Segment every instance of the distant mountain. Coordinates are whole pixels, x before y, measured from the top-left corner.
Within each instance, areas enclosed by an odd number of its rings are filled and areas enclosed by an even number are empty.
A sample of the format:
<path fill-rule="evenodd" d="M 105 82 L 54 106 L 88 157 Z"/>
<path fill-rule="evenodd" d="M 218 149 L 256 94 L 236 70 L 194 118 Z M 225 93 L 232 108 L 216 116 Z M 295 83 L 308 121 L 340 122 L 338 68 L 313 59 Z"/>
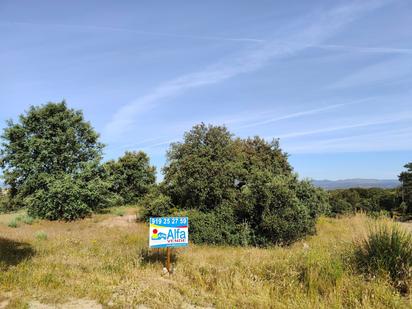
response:
<path fill-rule="evenodd" d="M 330 180 L 312 180 L 312 182 L 315 186 L 323 188 L 329 190 L 336 189 L 359 188 L 395 188 L 399 186 L 400 182 L 395 179 L 345 179 L 343 180 L 338 180 L 334 181 Z"/>

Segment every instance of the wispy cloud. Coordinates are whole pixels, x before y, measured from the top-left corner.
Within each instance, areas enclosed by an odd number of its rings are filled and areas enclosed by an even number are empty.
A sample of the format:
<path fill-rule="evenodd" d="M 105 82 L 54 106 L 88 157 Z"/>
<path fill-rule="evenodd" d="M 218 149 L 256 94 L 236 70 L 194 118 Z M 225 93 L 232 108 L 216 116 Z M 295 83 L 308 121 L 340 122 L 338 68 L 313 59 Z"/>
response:
<path fill-rule="evenodd" d="M 357 100 L 345 103 L 335 104 L 319 108 L 310 109 L 295 113 L 289 113 L 274 117 L 267 117 L 267 115 L 273 114 L 276 112 L 267 110 L 263 111 L 256 111 L 245 113 L 226 115 L 220 115 L 219 117 L 211 119 L 203 119 L 204 122 L 210 124 L 226 125 L 232 130 L 239 130 L 246 128 L 273 123 L 278 121 L 315 115 L 342 107 L 346 107 L 351 105 L 369 101 L 373 99 L 372 97 Z M 287 138 L 314 134 L 317 133 L 347 129 L 375 124 L 379 124 L 388 123 L 394 121 L 398 121 L 402 118 L 394 118 L 365 123 L 357 124 L 353 124 L 345 126 L 326 128 L 311 131 L 295 132 L 281 135 L 274 137 L 267 137 L 268 139 L 277 138 Z M 136 148 L 143 147 L 146 149 L 150 149 L 168 145 L 173 142 L 180 140 L 182 136 L 175 134 L 171 134 L 168 136 L 159 137 L 140 141 L 138 143 L 123 145 L 120 147 L 125 148 L 132 147 Z M 193 120 L 194 121 L 176 124 L 169 124 L 167 125 L 177 129 L 176 131 L 180 132 L 197 123 L 202 122 Z M 401 114 L 401 117 L 406 117 L 406 119 L 411 119 L 404 114 Z"/>
<path fill-rule="evenodd" d="M 412 58 L 405 56 L 407 57 L 399 57 L 395 59 L 387 60 L 371 65 L 357 71 L 332 84 L 329 88 L 334 89 L 347 88 L 352 87 L 356 87 L 385 82 L 396 81 L 403 77 L 412 75 Z"/>
<path fill-rule="evenodd" d="M 373 98 L 365 98 L 363 99 L 357 100 L 347 103 L 334 104 L 318 108 L 311 109 L 293 113 L 291 113 L 279 116 L 267 117 L 265 119 L 254 121 L 248 123 L 237 127 L 239 129 L 254 127 L 268 124 L 273 123 L 284 120 L 302 117 L 306 116 L 310 116 L 325 112 L 354 104 L 357 104 L 371 100 Z"/>
<path fill-rule="evenodd" d="M 106 26 L 86 25 L 59 24 L 39 23 L 16 21 L 1 21 L 0 25 L 17 25 L 26 26 L 49 27 L 58 28 L 79 30 L 86 31 L 102 31 L 119 32 L 135 34 L 149 36 L 154 36 L 176 38 L 188 39 L 203 40 L 224 41 L 241 42 L 249 42 L 260 43 L 265 41 L 257 38 L 235 37 L 210 36 L 208 35 L 193 35 L 174 33 L 161 32 L 149 31 L 119 27 Z"/>
<path fill-rule="evenodd" d="M 106 135 L 115 138 L 132 127 L 135 121 L 136 115 L 154 107 L 162 100 L 181 94 L 188 90 L 218 83 L 242 74 L 254 71 L 259 69 L 275 58 L 292 55 L 304 49 L 309 45 L 315 45 L 320 44 L 326 39 L 330 37 L 346 25 L 366 12 L 381 6 L 385 2 L 379 1 L 370 1 L 366 2 L 358 2 L 333 9 L 299 21 L 299 28 L 291 31 L 275 39 L 259 44 L 258 48 L 250 49 L 242 53 L 227 60 L 219 62 L 204 69 L 197 72 L 191 73 L 163 83 L 156 87 L 149 93 L 137 99 L 118 110 L 106 127 Z M 300 43 L 281 43 L 290 41 Z"/>
<path fill-rule="evenodd" d="M 402 113 L 387 116 L 373 120 L 363 122 L 353 123 L 345 125 L 335 126 L 317 129 L 313 130 L 309 130 L 294 132 L 283 134 L 276 136 L 277 138 L 284 139 L 295 138 L 299 137 L 312 135 L 332 132 L 345 130 L 375 126 L 395 123 L 399 122 L 412 120 L 412 114 Z"/>
<path fill-rule="evenodd" d="M 330 44 L 321 44 L 317 45 L 309 46 L 311 47 L 319 48 L 321 49 L 334 50 L 352 52 L 368 53 L 391 54 L 412 54 L 412 49 L 410 48 L 405 48 L 383 47 L 376 47 L 354 46 L 346 45 Z"/>
<path fill-rule="evenodd" d="M 405 143 L 406 140 L 412 140 L 412 129 L 410 128 L 406 130 L 381 131 L 365 134 L 359 134 L 338 138 L 333 138 L 293 144 L 287 143 L 283 143 L 285 150 L 292 154 L 303 153 L 331 153 L 354 152 L 377 151 L 412 150 L 412 147 L 410 143 Z"/>

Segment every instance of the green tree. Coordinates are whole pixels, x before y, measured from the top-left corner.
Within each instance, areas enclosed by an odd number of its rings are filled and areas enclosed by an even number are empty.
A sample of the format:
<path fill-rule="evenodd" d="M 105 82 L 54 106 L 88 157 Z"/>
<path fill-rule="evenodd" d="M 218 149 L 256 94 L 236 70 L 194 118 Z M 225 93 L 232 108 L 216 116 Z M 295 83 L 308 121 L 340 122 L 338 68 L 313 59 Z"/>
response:
<path fill-rule="evenodd" d="M 19 122 L 8 121 L 3 133 L 0 164 L 4 171 L 4 181 L 9 188 L 10 202 L 13 208 L 28 207 L 31 214 L 50 219 L 75 219 L 79 217 L 83 217 L 92 211 L 107 205 L 108 201 L 108 185 L 104 180 L 104 171 L 99 167 L 103 145 L 98 140 L 99 136 L 89 123 L 85 121 L 82 112 L 67 107 L 65 102 L 57 103 L 50 103 L 40 106 L 32 106 L 25 114 L 19 115 Z"/>
<path fill-rule="evenodd" d="M 120 196 L 124 203 L 129 204 L 134 203 L 141 199 L 149 190 L 149 189 L 155 182 L 156 178 L 155 174 L 156 172 L 155 167 L 150 165 L 149 157 L 143 151 L 135 152 L 130 152 L 128 151 L 116 161 L 110 161 L 104 164 L 106 170 L 112 182 L 111 191 Z"/>
<path fill-rule="evenodd" d="M 234 140 L 233 145 L 236 155 L 237 167 L 240 167 L 242 171 L 239 176 L 245 181 L 247 181 L 247 176 L 251 174 L 255 170 L 267 171 L 269 173 L 273 175 L 291 175 L 292 171 L 293 170 L 288 161 L 288 155 L 281 150 L 278 140 L 274 139 L 270 143 L 258 136 L 254 136 L 256 137 L 244 139 L 238 138 Z"/>
<path fill-rule="evenodd" d="M 402 184 L 401 192 L 403 201 L 407 206 L 407 211 L 408 213 L 412 213 L 412 162 L 405 165 L 406 171 L 404 171 L 399 175 L 399 179 Z"/>
<path fill-rule="evenodd" d="M 243 139 L 236 138 L 223 126 L 207 126 L 201 123 L 185 134 L 183 142 L 172 144 L 167 157 L 168 161 L 164 169 L 165 176 L 163 186 L 165 194 L 169 196 L 174 207 L 189 210 L 188 215 L 193 217 L 190 229 L 193 241 L 201 242 L 235 244 L 241 245 L 250 244 L 266 245 L 276 243 L 287 244 L 314 231 L 316 219 L 320 214 L 329 211 L 328 197 L 324 191 L 314 188 L 310 182 L 298 180 L 287 160 L 287 154 L 282 151 L 277 140 L 268 142 L 259 137 Z M 196 235 L 201 231 L 203 235 Z"/>
<path fill-rule="evenodd" d="M 191 131 L 185 133 L 183 143 L 176 143 L 172 144 L 167 154 L 167 163 L 163 170 L 165 177 L 164 181 L 166 189 L 174 204 L 178 205 L 184 208 L 191 209 L 195 208 L 203 210 L 215 208 L 225 200 L 232 200 L 237 192 L 234 183 L 236 178 L 235 153 L 232 144 L 232 135 L 225 127 L 219 126 L 208 126 L 202 123 L 193 127 Z"/>

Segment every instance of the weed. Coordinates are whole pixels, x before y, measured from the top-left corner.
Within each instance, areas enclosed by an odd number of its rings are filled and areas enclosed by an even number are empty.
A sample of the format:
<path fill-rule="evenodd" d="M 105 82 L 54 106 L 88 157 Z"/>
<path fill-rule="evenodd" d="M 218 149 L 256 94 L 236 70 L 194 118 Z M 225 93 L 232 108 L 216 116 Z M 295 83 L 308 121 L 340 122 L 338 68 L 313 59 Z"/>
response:
<path fill-rule="evenodd" d="M 113 214 L 117 216 L 124 216 L 126 212 L 125 211 L 123 208 L 117 208 L 113 210 Z"/>
<path fill-rule="evenodd" d="M 358 268 L 362 271 L 370 275 L 381 275 L 383 272 L 389 274 L 391 281 L 396 288 L 403 293 L 407 292 L 411 286 L 412 266 L 412 237 L 410 232 L 406 231 L 395 225 L 387 225 L 381 224 L 372 230 L 366 239 L 357 244 L 355 252 L 355 258 Z"/>
<path fill-rule="evenodd" d="M 48 237 L 46 232 L 42 231 L 37 231 L 35 234 L 35 238 L 39 240 L 47 240 Z"/>
<path fill-rule="evenodd" d="M 13 228 L 17 228 L 18 226 L 18 220 L 15 219 L 17 218 L 14 218 L 10 220 L 8 224 L 9 227 Z"/>
<path fill-rule="evenodd" d="M 23 222 L 24 223 L 29 225 L 33 224 L 34 220 L 34 218 L 30 216 L 24 216 L 22 220 Z"/>

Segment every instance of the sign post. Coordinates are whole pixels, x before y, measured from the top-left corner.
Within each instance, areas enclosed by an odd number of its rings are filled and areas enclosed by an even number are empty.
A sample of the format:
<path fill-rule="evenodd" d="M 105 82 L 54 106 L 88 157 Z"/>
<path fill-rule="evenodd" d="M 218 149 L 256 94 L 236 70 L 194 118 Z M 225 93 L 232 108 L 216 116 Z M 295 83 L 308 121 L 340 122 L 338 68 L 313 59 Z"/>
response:
<path fill-rule="evenodd" d="M 159 217 L 155 218 L 150 218 L 149 239 L 149 248 L 166 248 L 166 268 L 169 273 L 171 272 L 170 260 L 171 258 L 171 249 L 175 247 L 181 247 L 188 246 L 188 217 Z"/>
<path fill-rule="evenodd" d="M 171 268 L 170 267 L 170 262 L 171 248 L 169 247 L 167 247 L 167 259 L 166 268 L 169 273 L 170 273 Z"/>

